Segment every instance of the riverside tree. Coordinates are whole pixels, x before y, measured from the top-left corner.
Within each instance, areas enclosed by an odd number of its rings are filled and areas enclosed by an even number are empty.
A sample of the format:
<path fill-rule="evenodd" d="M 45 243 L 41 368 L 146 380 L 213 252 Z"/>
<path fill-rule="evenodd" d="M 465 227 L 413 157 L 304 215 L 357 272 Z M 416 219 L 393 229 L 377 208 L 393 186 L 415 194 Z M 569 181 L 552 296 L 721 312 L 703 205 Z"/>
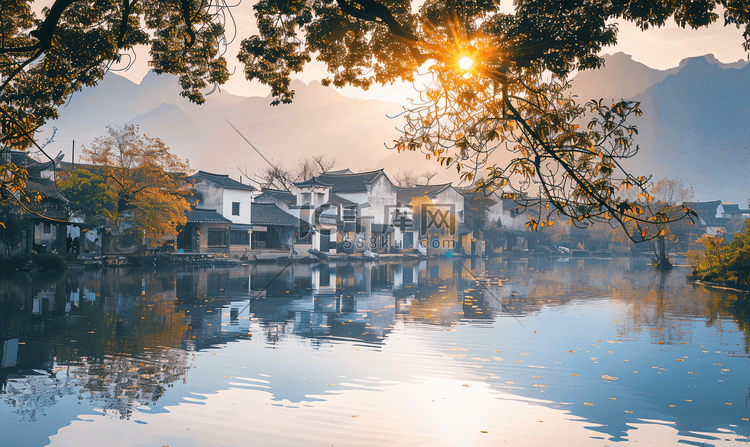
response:
<path fill-rule="evenodd" d="M 660 26 L 672 18 L 681 26 L 696 28 L 716 22 L 723 13 L 724 24 L 744 27 L 744 47 L 750 51 L 750 11 L 745 0 L 662 0 L 580 1 L 516 0 L 513 13 L 502 13 L 498 0 L 427 0 L 418 6 L 410 0 L 258 0 L 254 5 L 258 34 L 244 37 L 239 55 L 246 77 L 271 86 L 274 104 L 292 102 L 291 77 L 315 57 L 326 65 L 331 76 L 323 80 L 324 85 L 368 87 L 375 83 L 412 80 L 420 67 L 433 74 L 433 83 L 424 91 L 423 101 L 406 112 L 403 137 L 394 144 L 401 150 L 421 150 L 444 165 L 457 169 L 466 181 L 481 177 L 483 187 L 511 189 L 530 198 L 523 204 L 538 207 L 540 219 L 528 222 L 534 230 L 556 213 L 568 217 L 570 223 L 594 221 L 636 222 L 640 226 L 654 216 L 644 217 L 651 196 L 645 188 L 648 178 L 627 173 L 619 163 L 636 154 L 635 128 L 626 123 L 627 117 L 640 113 L 637 102 L 575 104 L 566 94 L 566 76 L 572 72 L 601 66 L 600 49 L 617 42 L 617 20 L 633 22 L 643 29 Z M 138 44 L 150 45 L 152 68 L 158 73 L 178 74 L 183 95 L 198 103 L 204 102 L 203 88 L 225 82 L 229 75 L 222 54 L 228 40 L 224 37 L 232 8 L 220 0 L 127 0 L 104 2 L 89 0 L 54 0 L 40 18 L 31 13 L 30 0 L 5 0 L 0 8 L 3 31 L 0 35 L 0 123 L 3 141 L 18 147 L 33 145 L 33 130 L 57 114 L 56 108 L 73 92 L 102 78 L 110 64 Z M 639 189 L 638 201 L 623 199 L 616 193 L 619 187 Z M 490 155 L 498 150 L 511 154 L 504 163 L 490 162 Z M 640 240 L 654 237 L 642 228 L 636 235 Z"/>
<path fill-rule="evenodd" d="M 90 148 L 82 148 L 82 159 L 91 165 L 70 171 L 60 183 L 61 191 L 72 198 L 86 217 L 89 223 L 103 225 L 110 231 L 117 233 L 128 227 L 141 228 L 147 238 L 154 239 L 159 237 L 176 235 L 176 226 L 186 224 L 185 212 L 190 208 L 185 198 L 189 193 L 184 179 L 189 170 L 189 165 L 170 153 L 168 148 L 157 138 L 153 138 L 140 134 L 137 127 L 130 125 L 121 128 L 108 127 L 108 135 L 95 139 Z"/>

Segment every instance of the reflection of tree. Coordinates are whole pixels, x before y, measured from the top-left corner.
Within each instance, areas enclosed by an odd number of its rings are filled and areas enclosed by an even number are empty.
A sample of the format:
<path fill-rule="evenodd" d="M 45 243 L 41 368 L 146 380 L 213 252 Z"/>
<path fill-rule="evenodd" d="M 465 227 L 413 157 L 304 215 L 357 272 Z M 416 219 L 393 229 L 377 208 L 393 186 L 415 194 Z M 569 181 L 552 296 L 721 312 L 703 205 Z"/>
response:
<path fill-rule="evenodd" d="M 36 421 L 38 415 L 45 416 L 47 410 L 55 405 L 60 398 L 67 395 L 72 395 L 76 393 L 75 386 L 72 380 L 63 373 L 49 375 L 34 375 L 21 379 L 14 379 L 7 382 L 3 388 L 3 401 L 15 410 L 21 417 L 30 421 Z"/>
<path fill-rule="evenodd" d="M 169 348 L 151 352 L 139 358 L 108 356 L 103 359 L 91 360 L 84 358 L 74 364 L 55 364 L 54 374 L 29 376 L 22 379 L 12 379 L 5 385 L 3 399 L 6 404 L 14 408 L 16 413 L 31 421 L 35 421 L 38 415 L 46 416 L 46 411 L 57 403 L 62 397 L 77 394 L 79 402 L 87 401 L 93 406 L 115 414 L 124 419 L 129 418 L 134 408 L 142 405 L 155 404 L 162 396 L 167 386 L 185 376 L 190 366 L 188 362 L 188 353 L 182 350 Z"/>
<path fill-rule="evenodd" d="M 675 343 L 683 341 L 690 337 L 689 332 L 693 323 L 687 319 L 675 319 L 673 315 L 689 315 L 706 318 L 706 326 L 714 326 L 720 324 L 722 319 L 731 316 L 744 331 L 743 321 L 749 321 L 750 315 L 740 307 L 733 307 L 742 300 L 736 300 L 736 295 L 723 291 L 713 290 L 700 286 L 694 286 L 686 283 L 683 275 L 678 273 L 658 272 L 653 275 L 651 281 L 637 281 L 637 275 L 614 284 L 611 292 L 615 307 L 621 314 L 617 323 L 618 335 L 625 335 L 646 332 L 654 342 Z"/>
<path fill-rule="evenodd" d="M 136 406 L 156 403 L 171 383 L 184 376 L 189 368 L 188 353 L 180 348 L 187 329 L 186 314 L 175 309 L 174 274 L 148 274 L 115 272 L 86 273 L 45 286 L 55 298 L 53 303 L 34 315 L 30 310 L 29 301 L 38 295 L 43 283 L 17 277 L 0 281 L 0 332 L 21 339 L 24 349 L 19 351 L 19 367 L 33 369 L 40 374 L 9 380 L 3 388 L 2 399 L 24 418 L 35 420 L 65 396 L 78 395 L 78 400 L 128 418 Z M 80 297 L 75 303 L 67 301 L 70 291 L 96 291 L 96 299 L 90 302 Z M 28 375 L 28 369 L 19 369 L 15 375 Z"/>
<path fill-rule="evenodd" d="M 708 314 L 708 320 L 707 325 L 714 325 L 718 316 L 730 314 L 737 326 L 745 335 L 745 344 L 744 349 L 745 353 L 750 352 L 750 342 L 748 338 L 750 335 L 750 301 L 748 295 L 725 290 L 710 290 L 699 287 L 709 293 L 711 297 L 706 304 L 706 310 Z"/>
<path fill-rule="evenodd" d="M 134 408 L 143 405 L 154 405 L 162 397 L 166 386 L 184 377 L 190 367 L 188 363 L 188 353 L 178 349 L 165 349 L 160 351 L 150 353 L 138 358 L 109 356 L 98 362 L 90 363 L 86 360 L 69 371 L 79 389 L 79 399 L 88 399 L 98 407 L 116 414 L 123 419 L 129 418 Z"/>

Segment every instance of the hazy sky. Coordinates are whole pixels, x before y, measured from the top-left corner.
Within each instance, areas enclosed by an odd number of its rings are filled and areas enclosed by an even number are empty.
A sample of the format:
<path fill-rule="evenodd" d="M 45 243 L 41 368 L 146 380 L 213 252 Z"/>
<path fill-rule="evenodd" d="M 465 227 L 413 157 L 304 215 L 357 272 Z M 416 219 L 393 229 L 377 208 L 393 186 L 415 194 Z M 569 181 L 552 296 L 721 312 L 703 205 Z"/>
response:
<path fill-rule="evenodd" d="M 605 48 L 604 53 L 614 53 L 620 51 L 632 55 L 634 60 L 641 62 L 653 68 L 666 69 L 677 66 L 683 58 L 713 53 L 717 59 L 723 62 L 733 62 L 748 57 L 742 46 L 742 32 L 733 26 L 725 27 L 719 24 L 711 27 L 698 30 L 682 29 L 672 22 L 663 28 L 642 32 L 631 23 L 621 22 L 619 27 L 618 46 Z M 237 38 L 229 47 L 226 54 L 230 71 L 235 72 L 222 89 L 230 93 L 245 96 L 267 96 L 271 90 L 258 83 L 245 80 L 242 66 L 235 58 L 242 39 L 256 32 L 252 6 L 253 1 L 243 0 L 241 4 L 232 9 L 237 28 Z M 406 97 L 415 97 L 415 91 L 409 83 L 385 87 L 377 86 L 366 92 L 351 87 L 339 91 L 346 96 L 382 100 L 404 103 Z M 138 83 L 148 70 L 148 55 L 145 48 L 140 48 L 135 64 L 128 70 L 119 73 Z M 312 61 L 303 72 L 295 76 L 305 82 L 322 79 L 326 74 L 323 64 Z M 721 17 L 718 22 L 723 23 Z"/>

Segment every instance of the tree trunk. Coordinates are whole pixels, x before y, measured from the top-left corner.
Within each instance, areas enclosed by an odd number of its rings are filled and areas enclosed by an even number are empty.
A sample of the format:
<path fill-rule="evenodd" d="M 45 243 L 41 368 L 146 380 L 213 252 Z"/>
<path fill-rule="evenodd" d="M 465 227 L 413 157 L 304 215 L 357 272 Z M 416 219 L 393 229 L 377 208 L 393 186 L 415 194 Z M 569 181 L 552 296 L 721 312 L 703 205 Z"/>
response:
<path fill-rule="evenodd" d="M 669 259 L 666 250 L 666 242 L 664 236 L 658 236 L 657 240 L 658 244 L 658 258 L 656 268 L 660 270 L 672 270 L 672 264 Z"/>

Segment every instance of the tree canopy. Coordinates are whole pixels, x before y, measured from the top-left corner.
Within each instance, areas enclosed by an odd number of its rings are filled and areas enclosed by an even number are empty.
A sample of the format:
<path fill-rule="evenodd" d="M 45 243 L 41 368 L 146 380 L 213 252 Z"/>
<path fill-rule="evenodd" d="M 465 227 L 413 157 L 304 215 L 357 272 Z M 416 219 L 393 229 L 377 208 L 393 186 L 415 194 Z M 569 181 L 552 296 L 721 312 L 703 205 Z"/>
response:
<path fill-rule="evenodd" d="M 253 5 L 259 34 L 244 37 L 238 57 L 244 65 L 245 77 L 271 86 L 275 104 L 292 102 L 291 77 L 315 57 L 326 65 L 330 75 L 322 84 L 366 88 L 374 84 L 413 79 L 418 69 L 427 69 L 433 76 L 433 84 L 423 92 L 423 101 L 406 112 L 402 138 L 394 144 L 401 150 L 420 150 L 459 171 L 467 181 L 478 176 L 486 180 L 486 187 L 509 188 L 533 199 L 525 204 L 569 217 L 571 221 L 607 220 L 647 222 L 642 211 L 649 200 L 647 177 L 629 175 L 619 163 L 637 152 L 633 139 L 636 129 L 625 122 L 630 115 L 641 113 L 638 104 L 626 102 L 577 104 L 566 95 L 567 75 L 573 71 L 601 66 L 600 49 L 617 42 L 617 19 L 634 23 L 643 29 L 660 26 L 672 18 L 682 27 L 701 28 L 717 21 L 721 12 L 725 24 L 744 28 L 744 48 L 750 51 L 750 11 L 745 0 L 653 0 L 581 1 L 515 0 L 513 13 L 502 13 L 499 0 L 427 0 L 418 6 L 410 0 L 259 0 Z M 4 0 L 0 6 L 0 113 L 1 142 L 17 147 L 33 145 L 33 133 L 44 121 L 57 117 L 57 109 L 74 91 L 99 81 L 112 63 L 123 59 L 136 44 L 150 45 L 151 65 L 156 72 L 178 74 L 183 96 L 201 104 L 207 87 L 225 82 L 229 75 L 223 55 L 232 8 L 246 8 L 212 0 L 54 0 L 39 18 L 30 9 L 31 0 Z M 499 148 L 513 153 L 510 163 L 497 164 L 485 158 Z M 617 188 L 636 187 L 641 193 L 635 204 L 616 193 Z M 458 62 L 467 57 L 474 62 L 471 68 Z"/>
<path fill-rule="evenodd" d="M 176 226 L 186 224 L 185 212 L 190 208 L 185 198 L 188 193 L 185 179 L 189 165 L 170 153 L 168 148 L 158 139 L 140 134 L 135 126 L 130 125 L 118 129 L 109 127 L 107 135 L 96 139 L 89 148 L 83 147 L 83 160 L 91 164 L 68 172 L 60 183 L 61 191 L 66 194 L 85 216 L 89 224 L 105 226 L 109 231 L 120 232 L 128 224 L 144 230 L 147 238 L 176 235 Z"/>

